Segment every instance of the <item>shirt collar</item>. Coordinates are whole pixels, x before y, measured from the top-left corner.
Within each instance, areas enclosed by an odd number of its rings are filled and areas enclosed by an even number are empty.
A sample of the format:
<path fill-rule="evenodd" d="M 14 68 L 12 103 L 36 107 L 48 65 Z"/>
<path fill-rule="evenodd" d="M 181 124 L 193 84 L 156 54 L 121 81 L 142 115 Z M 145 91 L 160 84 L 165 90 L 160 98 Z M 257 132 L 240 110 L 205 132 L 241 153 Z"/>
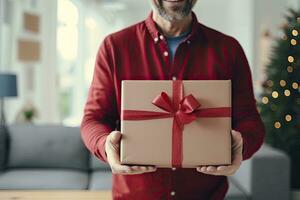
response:
<path fill-rule="evenodd" d="M 201 31 L 200 23 L 199 23 L 196 15 L 193 11 L 192 13 L 192 29 L 190 34 L 186 38 L 186 40 L 188 40 L 191 42 L 196 39 L 204 39 L 204 35 L 203 31 Z M 160 33 L 152 17 L 153 13 L 153 11 L 152 10 L 145 21 L 145 24 L 148 30 L 154 41 L 155 41 L 164 33 Z"/>

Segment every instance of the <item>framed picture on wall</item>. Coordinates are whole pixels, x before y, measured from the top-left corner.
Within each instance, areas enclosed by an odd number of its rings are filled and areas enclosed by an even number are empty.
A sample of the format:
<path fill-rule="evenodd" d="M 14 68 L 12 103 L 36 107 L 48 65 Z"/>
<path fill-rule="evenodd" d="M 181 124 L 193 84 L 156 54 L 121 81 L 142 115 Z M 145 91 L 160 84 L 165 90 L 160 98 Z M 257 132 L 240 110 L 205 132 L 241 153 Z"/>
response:
<path fill-rule="evenodd" d="M 28 31 L 34 33 L 39 33 L 40 25 L 40 17 L 39 15 L 26 12 L 23 15 L 23 27 L 25 31 Z"/>

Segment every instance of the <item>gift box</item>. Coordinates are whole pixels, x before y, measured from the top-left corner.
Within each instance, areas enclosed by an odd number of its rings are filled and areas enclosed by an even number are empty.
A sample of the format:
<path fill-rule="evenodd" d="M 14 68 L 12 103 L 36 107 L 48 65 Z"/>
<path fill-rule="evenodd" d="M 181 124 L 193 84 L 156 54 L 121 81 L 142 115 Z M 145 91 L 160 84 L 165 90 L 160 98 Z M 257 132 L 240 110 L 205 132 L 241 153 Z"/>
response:
<path fill-rule="evenodd" d="M 200 165 L 226 165 L 231 164 L 231 80 L 123 80 L 121 94 L 121 129 L 122 137 L 120 145 L 120 161 L 122 164 L 135 165 L 154 165 L 158 167 L 167 168 L 171 167 L 194 168 Z"/>

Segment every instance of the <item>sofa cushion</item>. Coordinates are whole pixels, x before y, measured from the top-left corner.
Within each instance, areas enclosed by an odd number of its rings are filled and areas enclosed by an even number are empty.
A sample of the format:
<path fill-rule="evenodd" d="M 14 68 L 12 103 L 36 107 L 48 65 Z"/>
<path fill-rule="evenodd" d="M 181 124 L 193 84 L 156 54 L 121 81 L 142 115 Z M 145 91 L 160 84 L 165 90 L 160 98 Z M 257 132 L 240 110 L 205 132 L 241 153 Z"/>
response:
<path fill-rule="evenodd" d="M 225 198 L 225 200 L 246 200 L 250 199 L 247 194 L 243 191 L 242 187 L 231 177 L 229 177 L 229 188 Z"/>
<path fill-rule="evenodd" d="M 90 157 L 90 168 L 93 170 L 110 170 L 110 168 L 109 164 L 104 162 L 95 156 L 91 154 Z"/>
<path fill-rule="evenodd" d="M 99 170 L 95 171 L 90 174 L 90 178 L 89 189 L 92 190 L 111 190 L 112 188 L 112 173 L 109 171 L 97 171 Z"/>
<path fill-rule="evenodd" d="M 0 174 L 0 189 L 87 189 L 88 185 L 88 174 L 80 170 L 54 169 L 49 169 L 43 168 L 45 169 L 14 169 L 8 170 Z"/>
<path fill-rule="evenodd" d="M 41 168 L 61 168 L 84 169 L 88 169 L 89 154 L 81 139 L 79 127 L 67 127 L 52 125 L 35 126 L 33 125 L 16 125 L 8 127 L 10 139 L 10 148 L 8 160 L 8 167 L 19 167 L 24 168 L 28 167 L 30 168 L 34 167 Z"/>

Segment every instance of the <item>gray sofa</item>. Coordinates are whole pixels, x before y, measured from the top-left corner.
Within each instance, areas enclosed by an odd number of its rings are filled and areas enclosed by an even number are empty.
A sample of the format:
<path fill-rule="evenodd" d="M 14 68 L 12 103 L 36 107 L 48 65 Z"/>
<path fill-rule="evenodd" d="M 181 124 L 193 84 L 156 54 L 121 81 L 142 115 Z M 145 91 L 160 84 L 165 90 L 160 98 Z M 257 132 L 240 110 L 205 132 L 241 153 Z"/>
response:
<path fill-rule="evenodd" d="M 111 189 L 112 177 L 109 166 L 90 154 L 85 147 L 82 142 L 79 128 L 50 125 L 37 126 L 29 125 L 14 125 L 8 127 L 8 139 L 6 140 L 2 130 L 0 134 L 0 142 L 2 149 L 0 162 L 2 169 L 0 173 L 0 189 L 50 189 L 93 190 L 107 190 Z M 237 173 L 229 178 L 230 185 L 226 200 L 240 200 L 244 199 L 261 200 L 285 200 L 289 199 L 289 159 L 285 154 L 264 144 L 257 154 L 251 159 L 243 162 L 242 166 Z M 3 155 L 3 149 L 7 150 Z M 8 146 L 5 149 L 6 144 L 5 140 Z M 5 159 L 2 157 L 6 155 Z"/>

